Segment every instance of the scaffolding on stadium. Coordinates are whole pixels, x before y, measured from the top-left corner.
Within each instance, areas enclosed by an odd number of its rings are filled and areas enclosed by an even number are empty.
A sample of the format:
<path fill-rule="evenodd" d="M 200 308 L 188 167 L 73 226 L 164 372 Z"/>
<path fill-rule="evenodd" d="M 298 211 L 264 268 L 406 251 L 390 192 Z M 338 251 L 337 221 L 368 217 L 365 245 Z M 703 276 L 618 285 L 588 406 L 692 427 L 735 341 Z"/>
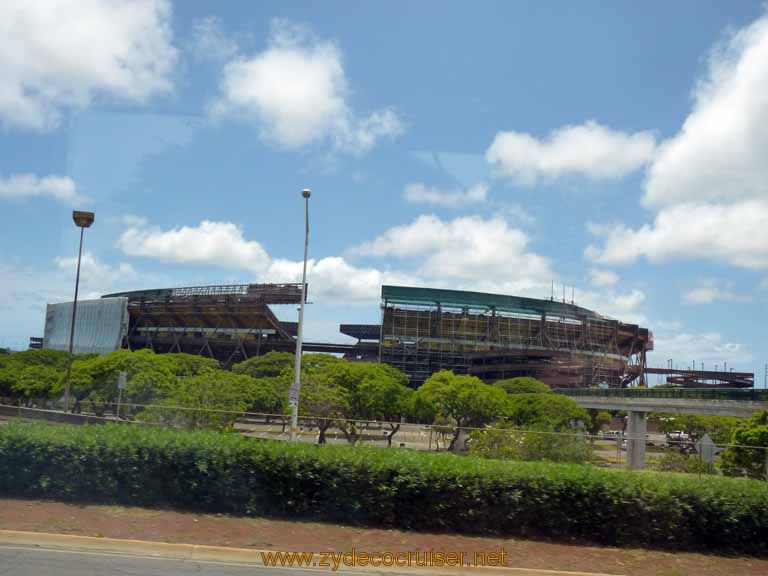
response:
<path fill-rule="evenodd" d="M 447 290 L 382 286 L 382 318 L 380 338 L 380 361 L 391 364 L 410 375 L 412 385 L 418 385 L 436 371 L 446 369 L 459 373 L 475 374 L 487 380 L 526 375 L 534 376 L 558 387 L 625 386 L 639 378 L 642 383 L 646 351 L 653 347 L 648 330 L 605 317 L 575 305 L 555 301 Z"/>

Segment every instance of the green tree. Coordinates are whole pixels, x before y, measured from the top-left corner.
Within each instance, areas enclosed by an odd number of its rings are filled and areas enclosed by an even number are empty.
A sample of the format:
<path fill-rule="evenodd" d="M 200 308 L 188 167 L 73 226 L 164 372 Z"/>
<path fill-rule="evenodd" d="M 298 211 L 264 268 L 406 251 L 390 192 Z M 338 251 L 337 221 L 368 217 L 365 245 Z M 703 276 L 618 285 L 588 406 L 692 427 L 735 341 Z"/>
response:
<path fill-rule="evenodd" d="M 236 364 L 232 368 L 233 373 L 247 375 L 257 379 L 262 378 L 275 377 L 279 376 L 287 370 L 292 370 L 294 362 L 294 354 L 287 352 L 271 351 L 266 354 L 252 358 Z"/>
<path fill-rule="evenodd" d="M 552 388 L 540 380 L 530 377 L 517 377 L 509 379 L 501 380 L 494 383 L 494 385 L 504 390 L 507 394 L 511 395 L 525 393 L 550 393 Z"/>
<path fill-rule="evenodd" d="M 610 412 L 593 409 L 588 409 L 589 417 L 589 421 L 587 424 L 587 431 L 591 436 L 595 436 L 601 432 L 605 426 L 609 425 L 613 421 Z"/>
<path fill-rule="evenodd" d="M 402 383 L 402 379 L 390 375 L 385 370 L 381 377 L 366 379 L 358 385 L 353 394 L 354 398 L 352 402 L 355 412 L 355 417 L 370 420 L 382 420 L 387 422 L 390 429 L 387 439 L 387 443 L 390 447 L 394 436 L 401 428 L 401 420 L 409 411 L 411 398 L 414 392 Z"/>
<path fill-rule="evenodd" d="M 671 452 L 667 452 L 659 458 L 649 459 L 649 463 L 650 467 L 656 470 L 667 472 L 673 472 L 695 474 L 711 474 L 713 471 L 708 463 L 701 460 L 698 455 L 690 455 Z"/>
<path fill-rule="evenodd" d="M 59 350 L 47 349 L 32 349 L 24 351 L 18 352 L 8 356 L 15 364 L 23 366 L 45 366 L 60 370 L 65 370 L 68 360 L 68 352 Z"/>
<path fill-rule="evenodd" d="M 20 369 L 16 365 L 9 361 L 5 362 L 3 360 L 10 357 L 10 355 L 6 356 L 0 356 L 0 397 L 6 397 L 10 398 L 15 396 L 16 394 L 13 387 L 17 380 Z"/>
<path fill-rule="evenodd" d="M 695 414 L 678 414 L 656 413 L 650 417 L 658 423 L 659 429 L 662 433 L 666 433 L 680 430 L 696 438 L 702 437 L 705 433 L 709 435 L 715 443 L 724 444 L 729 442 L 735 429 L 746 422 L 744 418 L 721 416 L 715 416 Z"/>
<path fill-rule="evenodd" d="M 308 374 L 324 375 L 337 389 L 342 390 L 345 401 L 343 408 L 339 409 L 335 424 L 342 432 L 349 443 L 354 445 L 360 439 L 361 431 L 358 420 L 364 417 L 360 416 L 359 398 L 357 390 L 362 381 L 367 375 L 366 367 L 346 362 L 342 363 L 332 362 L 311 370 Z"/>
<path fill-rule="evenodd" d="M 286 374 L 270 377 L 262 377 L 254 379 L 254 390 L 249 408 L 250 411 L 262 413 L 267 415 L 267 422 L 273 415 L 284 416 L 288 411 L 288 394 L 291 383 L 291 378 Z"/>
<path fill-rule="evenodd" d="M 120 372 L 125 371 L 127 375 L 127 386 L 123 393 L 123 402 L 135 404 L 150 404 L 163 398 L 169 397 L 180 380 L 179 375 L 184 373 L 193 363 L 185 359 L 182 367 L 177 360 L 178 355 L 156 354 L 147 348 L 138 351 L 120 350 L 88 360 L 78 365 L 79 376 L 82 380 L 82 386 L 72 386 L 78 403 L 86 399 L 91 402 L 95 410 L 101 409 L 116 402 L 118 393 L 117 384 Z"/>
<path fill-rule="evenodd" d="M 590 444 L 576 435 L 552 433 L 540 431 L 523 430 L 516 428 L 509 423 L 505 423 L 493 428 L 473 432 L 470 454 L 484 458 L 522 460 L 526 461 L 535 460 L 543 460 L 557 462 L 584 462 L 588 460 L 590 451 Z"/>
<path fill-rule="evenodd" d="M 0 355 L 0 396 L 7 397 L 13 401 L 17 398 L 29 402 L 35 399 L 44 400 L 58 392 L 58 380 L 63 378 L 68 359 L 68 353 L 63 351 L 46 349 L 33 349 L 11 354 Z M 35 382 L 36 378 L 40 378 L 40 382 Z"/>
<path fill-rule="evenodd" d="M 165 362 L 172 362 L 174 374 L 178 377 L 184 377 L 197 376 L 207 372 L 219 370 L 220 366 L 219 362 L 215 359 L 198 355 L 183 353 L 162 354 L 162 360 Z"/>
<path fill-rule="evenodd" d="M 303 372 L 309 373 L 323 369 L 329 365 L 348 365 L 350 363 L 343 359 L 330 354 L 318 353 L 310 353 L 306 354 L 303 354 L 301 363 Z"/>
<path fill-rule="evenodd" d="M 434 413 L 451 419 L 457 424 L 449 449 L 454 449 L 462 428 L 471 427 L 481 427 L 506 415 L 509 407 L 509 398 L 502 389 L 484 383 L 474 376 L 456 375 L 450 371 L 444 370 L 434 374 L 417 389 L 415 402 L 422 404 L 422 411 L 426 412 L 426 406 L 430 406 Z"/>
<path fill-rule="evenodd" d="M 550 431 L 563 431 L 571 428 L 576 421 L 580 421 L 588 426 L 590 422 L 589 414 L 572 399 L 559 394 L 516 394 L 509 398 L 509 419 L 516 427 Z"/>
<path fill-rule="evenodd" d="M 499 458 L 523 460 L 545 460 L 563 462 L 584 462 L 589 457 L 590 443 L 578 435 L 565 433 L 574 430 L 574 424 L 581 422 L 589 428 L 591 421 L 589 413 L 580 407 L 570 398 L 556 394 L 528 393 L 516 393 L 509 398 L 509 421 L 488 430 L 478 431 L 472 435 L 472 454 L 488 458 Z"/>
<path fill-rule="evenodd" d="M 339 395 L 343 400 L 336 404 L 331 416 L 322 417 L 318 414 L 317 422 L 323 441 L 328 428 L 335 423 L 352 445 L 357 442 L 363 430 L 360 425 L 360 420 L 385 419 L 398 419 L 407 412 L 407 406 L 400 403 L 398 398 L 411 394 L 405 386 L 408 380 L 407 376 L 395 368 L 386 364 L 363 362 L 352 362 L 327 354 L 305 354 L 302 358 L 302 385 L 300 401 L 300 409 L 307 416 L 313 416 L 311 410 L 305 407 L 305 383 L 312 380 L 314 376 L 320 376 L 318 380 L 326 383 L 318 389 L 326 394 L 320 395 L 326 400 Z M 293 371 L 292 367 L 282 372 L 280 378 L 285 378 L 288 383 L 293 380 Z M 399 423 L 390 426 L 391 433 L 395 433 L 400 427 Z M 384 405 L 388 399 L 398 400 L 390 406 Z"/>
<path fill-rule="evenodd" d="M 754 415 L 734 430 L 730 442 L 731 446 L 727 447 L 720 460 L 719 465 L 724 474 L 732 476 L 746 476 L 752 478 L 763 478 L 768 479 L 768 408 Z"/>
<path fill-rule="evenodd" d="M 317 427 L 319 431 L 318 444 L 325 444 L 327 430 L 333 425 L 336 420 L 345 416 L 349 409 L 348 390 L 337 383 L 333 376 L 324 371 L 318 371 L 309 372 L 304 379 L 303 377 L 299 407 L 300 415 L 312 421 Z"/>
<path fill-rule="evenodd" d="M 29 400 L 36 399 L 46 399 L 58 388 L 62 377 L 62 372 L 49 365 L 31 365 L 25 367 L 20 370 L 16 379 L 12 386 L 13 391 L 25 398 Z"/>
<path fill-rule="evenodd" d="M 224 430 L 231 429 L 235 422 L 247 408 L 252 401 L 254 392 L 255 382 L 251 377 L 223 371 L 206 371 L 199 375 L 181 380 L 177 386 L 173 388 L 168 396 L 139 415 L 140 420 L 191 429 L 209 429 Z"/>

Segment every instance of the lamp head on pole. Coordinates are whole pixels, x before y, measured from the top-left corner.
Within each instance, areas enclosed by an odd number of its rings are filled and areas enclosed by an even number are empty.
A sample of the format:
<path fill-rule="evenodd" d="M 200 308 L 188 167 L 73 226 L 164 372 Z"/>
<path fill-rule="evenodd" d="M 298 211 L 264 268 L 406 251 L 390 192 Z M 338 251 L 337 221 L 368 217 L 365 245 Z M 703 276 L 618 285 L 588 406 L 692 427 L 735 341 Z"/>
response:
<path fill-rule="evenodd" d="M 303 198 L 308 199 L 310 198 L 311 194 L 311 190 L 307 188 L 306 188 L 302 190 L 302 194 Z"/>
<path fill-rule="evenodd" d="M 90 227 L 94 221 L 96 215 L 92 212 L 78 211 L 73 211 L 72 218 L 77 227 L 86 228 Z"/>

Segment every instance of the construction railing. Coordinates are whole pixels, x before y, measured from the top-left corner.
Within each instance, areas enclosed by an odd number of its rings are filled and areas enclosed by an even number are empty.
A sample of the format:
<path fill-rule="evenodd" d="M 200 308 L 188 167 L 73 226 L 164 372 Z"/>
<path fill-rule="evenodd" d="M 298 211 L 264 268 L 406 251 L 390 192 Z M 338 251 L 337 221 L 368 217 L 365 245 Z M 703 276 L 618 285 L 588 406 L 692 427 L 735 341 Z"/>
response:
<path fill-rule="evenodd" d="M 718 388 L 704 388 L 700 389 L 690 388 L 669 388 L 657 387 L 655 388 L 608 388 L 554 389 L 555 393 L 576 397 L 610 397 L 633 398 L 664 398 L 687 399 L 756 401 L 768 402 L 768 389 Z"/>

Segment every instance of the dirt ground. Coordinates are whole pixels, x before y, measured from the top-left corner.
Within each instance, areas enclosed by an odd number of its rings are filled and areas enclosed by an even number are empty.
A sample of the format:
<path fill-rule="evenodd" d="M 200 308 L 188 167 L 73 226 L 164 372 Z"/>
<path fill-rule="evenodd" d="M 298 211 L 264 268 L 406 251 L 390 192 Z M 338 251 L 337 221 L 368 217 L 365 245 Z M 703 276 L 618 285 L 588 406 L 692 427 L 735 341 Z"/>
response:
<path fill-rule="evenodd" d="M 768 559 L 727 557 L 690 553 L 674 553 L 644 550 L 562 544 L 537 541 L 473 537 L 358 528 L 311 522 L 301 522 L 200 514 L 157 509 L 129 508 L 117 506 L 79 505 L 47 501 L 12 499 L 0 499 L 0 529 L 69 534 L 77 535 L 289 551 L 323 551 L 346 552 L 353 548 L 357 551 L 426 551 L 431 548 L 448 552 L 497 552 L 504 547 L 510 567 L 597 572 L 643 576 L 768 576 Z"/>

